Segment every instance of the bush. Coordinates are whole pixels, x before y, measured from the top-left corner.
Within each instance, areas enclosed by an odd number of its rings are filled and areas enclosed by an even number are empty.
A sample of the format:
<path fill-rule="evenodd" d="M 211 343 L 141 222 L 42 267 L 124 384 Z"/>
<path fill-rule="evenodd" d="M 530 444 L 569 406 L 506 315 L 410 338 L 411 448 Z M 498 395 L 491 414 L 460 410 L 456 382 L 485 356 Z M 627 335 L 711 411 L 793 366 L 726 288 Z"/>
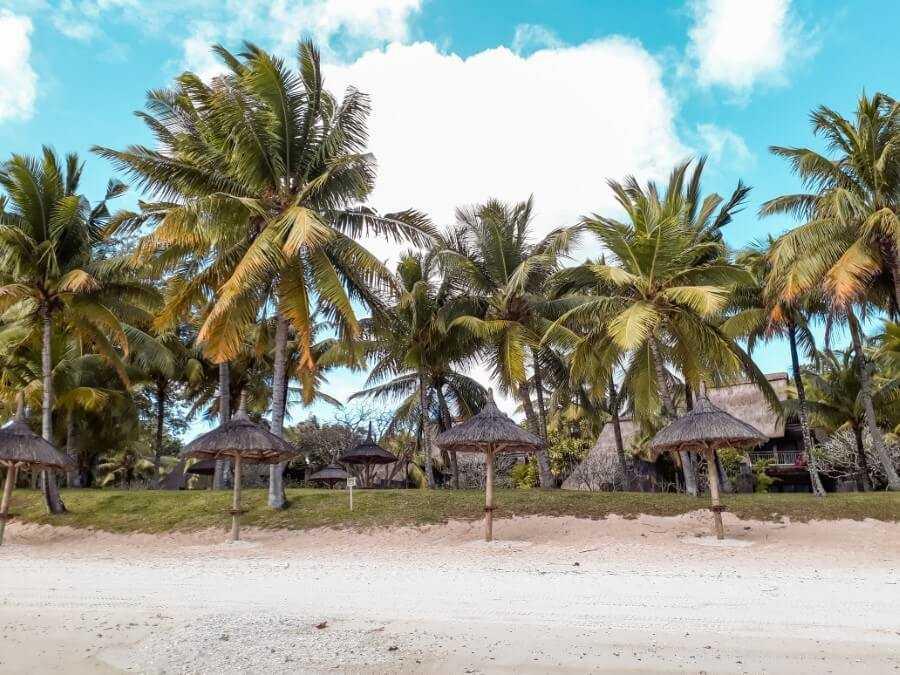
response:
<path fill-rule="evenodd" d="M 530 489 L 539 486 L 539 474 L 536 459 L 532 457 L 526 463 L 518 463 L 513 466 L 509 473 L 512 484 L 516 489 Z"/>
<path fill-rule="evenodd" d="M 755 460 L 752 465 L 756 480 L 755 492 L 760 493 L 768 492 L 770 486 L 777 482 L 777 479 L 770 477 L 765 473 L 765 469 L 775 462 L 771 458 Z"/>

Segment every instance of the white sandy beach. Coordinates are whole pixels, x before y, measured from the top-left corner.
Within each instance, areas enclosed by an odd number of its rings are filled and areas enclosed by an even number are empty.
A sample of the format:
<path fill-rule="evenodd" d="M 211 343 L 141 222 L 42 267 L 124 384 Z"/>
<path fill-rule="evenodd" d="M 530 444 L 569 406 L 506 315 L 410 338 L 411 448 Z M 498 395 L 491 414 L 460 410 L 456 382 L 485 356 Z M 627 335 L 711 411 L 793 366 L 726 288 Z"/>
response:
<path fill-rule="evenodd" d="M 244 543 L 223 544 L 224 533 L 124 536 L 12 524 L 0 553 L 0 672 L 44 673 L 401 672 L 719 672 L 900 673 L 900 525 L 869 521 L 797 524 L 726 521 L 733 538 L 720 545 L 706 538 L 706 512 L 675 518 L 591 521 L 568 518 L 529 518 L 497 521 L 495 543 L 480 542 L 480 522 L 360 533 L 332 530 L 297 533 L 248 530 Z"/>

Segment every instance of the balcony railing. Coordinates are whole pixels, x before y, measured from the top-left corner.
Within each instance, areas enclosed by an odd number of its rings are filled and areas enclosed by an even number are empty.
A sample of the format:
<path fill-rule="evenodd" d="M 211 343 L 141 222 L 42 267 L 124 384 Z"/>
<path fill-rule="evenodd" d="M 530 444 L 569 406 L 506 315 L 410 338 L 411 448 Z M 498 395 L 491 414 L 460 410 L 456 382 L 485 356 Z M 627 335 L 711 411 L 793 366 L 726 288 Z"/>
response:
<path fill-rule="evenodd" d="M 794 465 L 799 463 L 805 455 L 802 450 L 759 450 L 750 452 L 750 457 L 753 462 L 762 459 L 768 459 L 773 460 L 775 464 L 782 465 Z"/>

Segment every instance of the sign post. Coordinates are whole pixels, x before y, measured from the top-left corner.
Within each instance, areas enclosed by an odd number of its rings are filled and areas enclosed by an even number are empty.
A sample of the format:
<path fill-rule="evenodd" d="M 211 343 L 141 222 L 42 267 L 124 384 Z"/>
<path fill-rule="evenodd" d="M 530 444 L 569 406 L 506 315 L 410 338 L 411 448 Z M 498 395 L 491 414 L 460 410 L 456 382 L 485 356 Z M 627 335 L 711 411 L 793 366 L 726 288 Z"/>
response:
<path fill-rule="evenodd" d="M 356 485 L 357 478 L 353 477 L 347 477 L 347 485 L 349 492 L 349 507 L 352 512 L 353 509 L 353 489 Z"/>

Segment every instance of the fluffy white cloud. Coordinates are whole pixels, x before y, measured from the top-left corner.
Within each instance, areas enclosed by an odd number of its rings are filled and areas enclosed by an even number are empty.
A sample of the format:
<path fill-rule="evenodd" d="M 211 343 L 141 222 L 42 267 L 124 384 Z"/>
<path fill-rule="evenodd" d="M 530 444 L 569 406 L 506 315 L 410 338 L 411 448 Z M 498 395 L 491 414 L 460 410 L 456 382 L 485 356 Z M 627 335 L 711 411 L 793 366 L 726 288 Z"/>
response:
<path fill-rule="evenodd" d="M 729 88 L 740 94 L 744 94 L 757 83 L 780 84 L 785 83 L 785 72 L 790 64 L 810 54 L 811 47 L 800 22 L 792 13 L 789 0 L 691 0 L 690 7 L 694 21 L 689 36 L 688 54 L 694 65 L 699 83 L 704 86 L 717 85 Z"/>
<path fill-rule="evenodd" d="M 744 168 L 754 161 L 754 157 L 743 138 L 731 130 L 707 123 L 698 124 L 696 129 L 700 146 L 714 165 L 736 169 Z"/>
<path fill-rule="evenodd" d="M 524 58 L 501 46 L 465 58 L 441 52 L 432 44 L 393 45 L 367 53 L 351 64 L 326 68 L 326 86 L 336 92 L 350 83 L 371 96 L 370 147 L 378 162 L 378 181 L 370 203 L 382 210 L 411 206 L 425 210 L 442 226 L 451 222 L 455 207 L 488 199 L 521 200 L 535 192 L 538 234 L 544 234 L 556 226 L 574 224 L 580 215 L 613 207 L 614 202 L 604 179 L 633 173 L 644 179 L 662 177 L 689 152 L 677 135 L 674 122 L 676 108 L 662 81 L 659 63 L 635 41 L 614 37 L 577 46 L 538 51 Z M 372 242 L 376 251 L 384 257 L 397 253 L 388 243 Z"/>
<path fill-rule="evenodd" d="M 24 120 L 31 117 L 37 93 L 37 76 L 30 63 L 32 21 L 27 17 L 18 15 L 6 10 L 0 10 L 0 121 L 16 119 Z"/>

